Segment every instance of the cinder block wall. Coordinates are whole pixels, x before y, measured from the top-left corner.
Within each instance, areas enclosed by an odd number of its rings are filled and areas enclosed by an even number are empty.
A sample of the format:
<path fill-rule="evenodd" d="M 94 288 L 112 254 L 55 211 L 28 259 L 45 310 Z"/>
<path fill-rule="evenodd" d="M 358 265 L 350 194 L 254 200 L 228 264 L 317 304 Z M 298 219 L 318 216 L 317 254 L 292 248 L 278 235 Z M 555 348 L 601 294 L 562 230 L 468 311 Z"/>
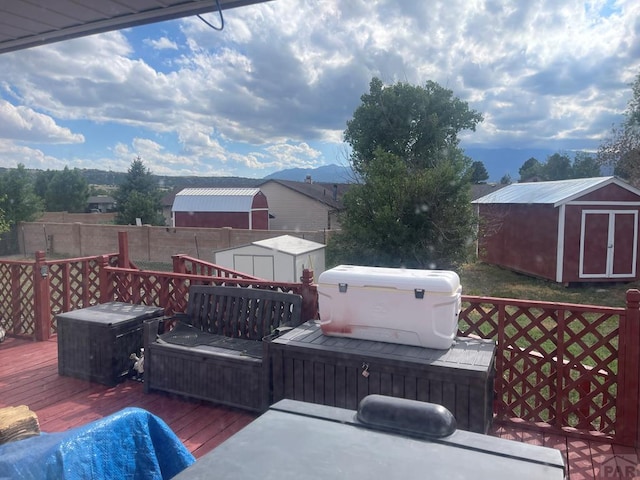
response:
<path fill-rule="evenodd" d="M 128 231 L 129 252 L 131 260 L 170 263 L 172 254 L 185 254 L 200 258 L 206 261 L 212 261 L 214 252 L 218 250 L 248 244 L 255 241 L 287 234 L 303 238 L 320 243 L 325 243 L 325 231 L 309 232 L 273 230 L 267 231 L 223 228 L 215 229 L 209 228 L 134 226 L 82 224 L 84 223 L 24 222 L 19 225 L 19 241 L 21 253 L 28 257 L 40 250 L 53 254 L 74 257 L 90 256 L 118 252 L 118 231 Z"/>

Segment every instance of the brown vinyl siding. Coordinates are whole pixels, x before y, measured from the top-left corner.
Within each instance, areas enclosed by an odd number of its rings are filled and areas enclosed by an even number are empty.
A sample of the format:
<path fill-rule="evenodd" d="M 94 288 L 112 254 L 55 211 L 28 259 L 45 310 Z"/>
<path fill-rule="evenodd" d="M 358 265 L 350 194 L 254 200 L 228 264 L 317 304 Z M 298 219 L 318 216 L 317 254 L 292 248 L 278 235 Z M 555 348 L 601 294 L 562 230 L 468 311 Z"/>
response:
<path fill-rule="evenodd" d="M 260 186 L 261 190 L 267 197 L 269 204 L 269 211 L 275 218 L 270 218 L 270 230 L 297 230 L 308 231 L 329 229 L 329 213 L 332 209 L 320 202 L 292 190 L 275 182 L 268 182 Z M 336 219 L 332 217 L 331 224 L 331 229 L 337 228 Z"/>
<path fill-rule="evenodd" d="M 499 265 L 517 271 L 547 278 L 555 278 L 557 235 L 557 210 L 548 205 L 534 205 L 509 204 L 505 205 L 479 205 L 481 217 L 492 219 L 490 224 L 481 225 L 480 246 L 479 251 L 480 259 L 488 263 Z M 487 229 L 491 230 L 486 236 L 482 235 Z"/>

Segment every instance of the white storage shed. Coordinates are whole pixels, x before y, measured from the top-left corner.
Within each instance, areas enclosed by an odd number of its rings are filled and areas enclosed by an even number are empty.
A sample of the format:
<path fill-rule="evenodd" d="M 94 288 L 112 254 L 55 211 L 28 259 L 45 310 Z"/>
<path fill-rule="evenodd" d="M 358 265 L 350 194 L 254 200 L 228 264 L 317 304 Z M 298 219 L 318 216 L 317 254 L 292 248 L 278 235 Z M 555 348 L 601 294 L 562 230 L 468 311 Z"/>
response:
<path fill-rule="evenodd" d="M 279 282 L 299 282 L 304 268 L 312 269 L 316 279 L 325 269 L 325 245 L 293 236 L 285 235 L 258 241 L 242 246 L 221 250 L 214 253 L 214 264 L 229 268 L 267 280 Z"/>

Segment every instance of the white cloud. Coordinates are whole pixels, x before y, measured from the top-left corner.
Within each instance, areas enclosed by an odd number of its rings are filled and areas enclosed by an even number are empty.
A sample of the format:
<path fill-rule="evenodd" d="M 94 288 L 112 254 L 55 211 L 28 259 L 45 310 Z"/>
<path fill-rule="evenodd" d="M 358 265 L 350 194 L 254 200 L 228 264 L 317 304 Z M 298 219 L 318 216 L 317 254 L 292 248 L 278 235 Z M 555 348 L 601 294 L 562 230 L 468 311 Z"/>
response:
<path fill-rule="evenodd" d="M 178 50 L 178 46 L 177 43 L 171 40 L 166 37 L 161 37 L 157 39 L 144 39 L 144 43 L 150 46 L 156 50 Z"/>
<path fill-rule="evenodd" d="M 15 168 L 18 164 L 22 164 L 31 169 L 39 169 L 44 170 L 48 169 L 61 170 L 66 166 L 72 166 L 73 162 L 69 162 L 50 155 L 45 154 L 42 150 L 20 145 L 12 141 L 0 138 L 0 166 L 7 168 Z"/>
<path fill-rule="evenodd" d="M 306 143 L 303 142 L 296 145 L 284 143 L 273 145 L 265 148 L 265 150 L 275 158 L 279 162 L 283 165 L 290 165 L 293 167 L 304 166 L 306 167 L 315 166 L 317 160 L 321 155 L 320 151 L 312 148 Z"/>
<path fill-rule="evenodd" d="M 20 106 L 15 106 L 0 98 L 0 138 L 8 139 L 16 141 L 25 140 L 36 143 L 80 143 L 84 142 L 84 138 L 82 134 L 73 133 L 70 129 L 57 125 L 54 119 L 50 116 L 39 113 L 28 107 Z"/>

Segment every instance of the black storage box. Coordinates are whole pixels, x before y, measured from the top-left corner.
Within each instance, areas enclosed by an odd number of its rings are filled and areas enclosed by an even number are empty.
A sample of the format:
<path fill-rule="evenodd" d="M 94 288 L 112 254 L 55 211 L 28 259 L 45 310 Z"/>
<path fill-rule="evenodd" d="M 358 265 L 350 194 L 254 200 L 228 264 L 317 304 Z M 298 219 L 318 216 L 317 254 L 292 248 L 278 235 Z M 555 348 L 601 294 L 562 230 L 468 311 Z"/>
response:
<path fill-rule="evenodd" d="M 459 429 L 485 434 L 492 423 L 495 368 L 495 341 L 458 337 L 451 349 L 445 350 L 323 335 L 318 321 L 310 321 L 272 341 L 269 347 L 272 364 L 273 402 L 290 399 L 351 409 L 356 409 L 360 401 L 369 394 L 377 394 L 441 404 L 454 414 Z"/>
<path fill-rule="evenodd" d="M 126 378 L 133 363 L 129 356 L 133 353 L 139 354 L 143 344 L 143 320 L 161 316 L 165 313 L 162 307 L 139 305 L 117 302 L 109 302 L 56 315 L 58 338 L 58 374 L 97 382 L 112 386 Z"/>

